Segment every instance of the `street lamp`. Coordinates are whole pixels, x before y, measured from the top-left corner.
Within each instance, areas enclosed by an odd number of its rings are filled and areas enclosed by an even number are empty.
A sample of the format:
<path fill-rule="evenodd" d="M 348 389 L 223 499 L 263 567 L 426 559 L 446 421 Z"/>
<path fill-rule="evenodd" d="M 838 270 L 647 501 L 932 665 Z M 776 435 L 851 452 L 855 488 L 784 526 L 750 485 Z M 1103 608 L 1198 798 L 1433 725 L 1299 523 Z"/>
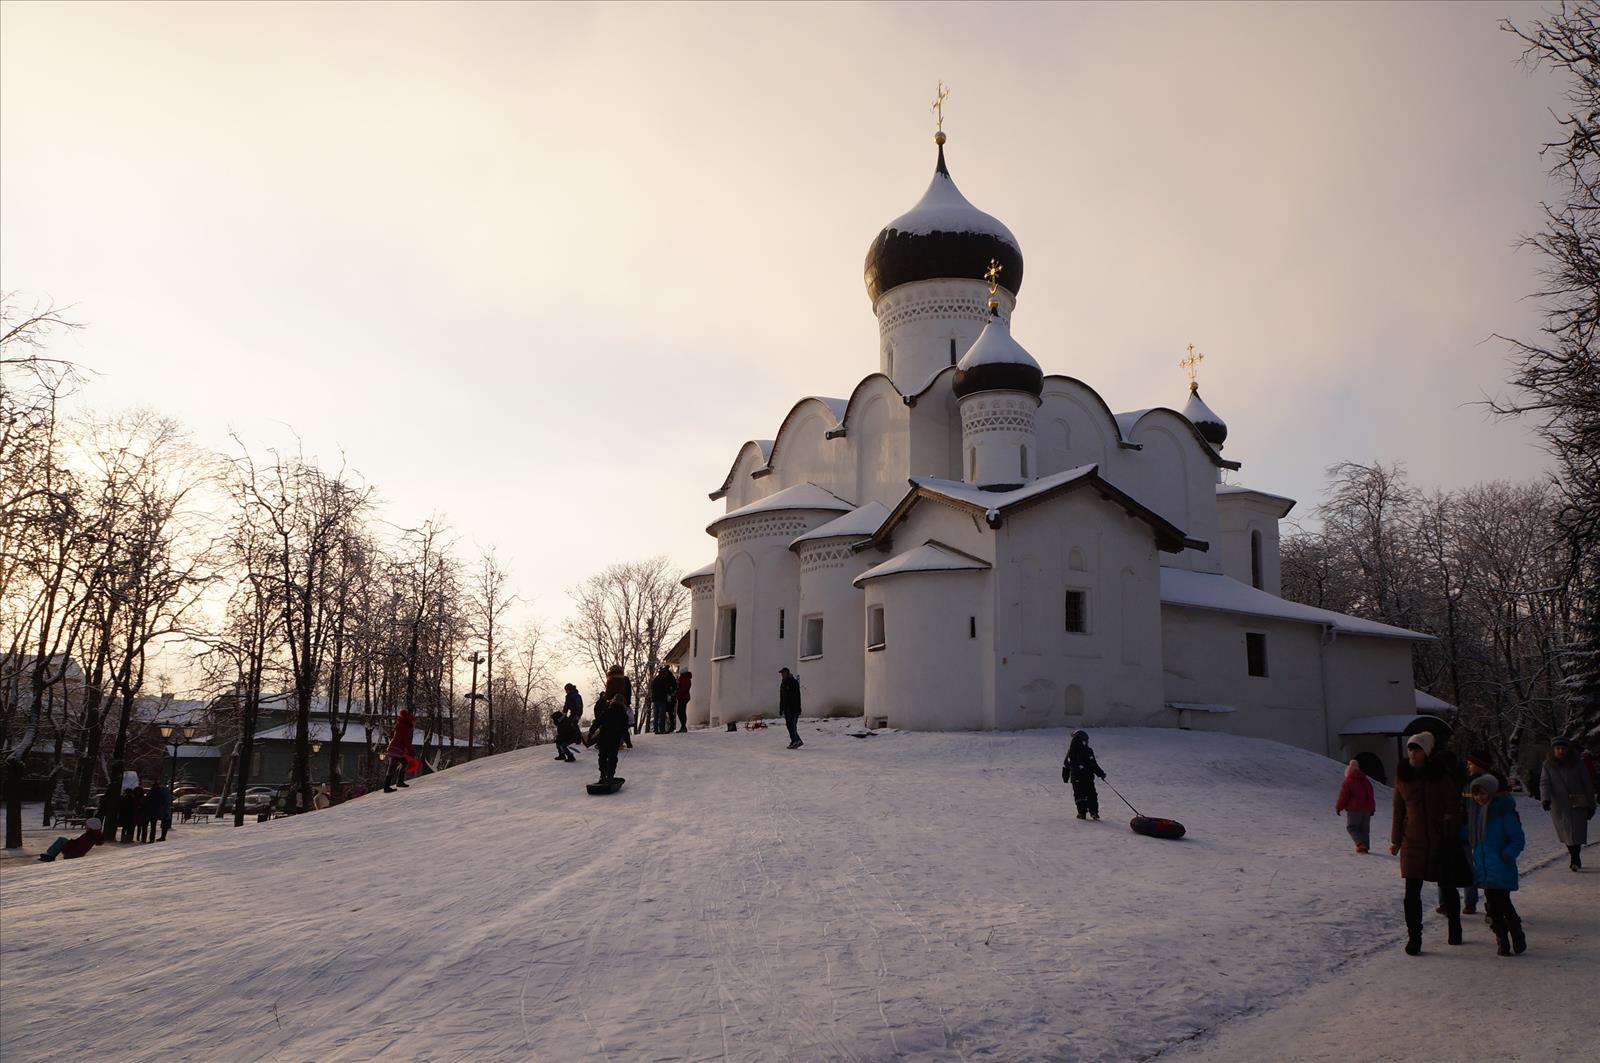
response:
<path fill-rule="evenodd" d="M 185 742 L 191 740 L 196 736 L 197 728 L 191 724 L 185 724 L 181 728 L 169 723 L 159 725 L 159 731 L 165 743 L 172 745 L 172 761 L 169 779 L 169 792 L 175 785 L 175 780 L 178 748 Z"/>

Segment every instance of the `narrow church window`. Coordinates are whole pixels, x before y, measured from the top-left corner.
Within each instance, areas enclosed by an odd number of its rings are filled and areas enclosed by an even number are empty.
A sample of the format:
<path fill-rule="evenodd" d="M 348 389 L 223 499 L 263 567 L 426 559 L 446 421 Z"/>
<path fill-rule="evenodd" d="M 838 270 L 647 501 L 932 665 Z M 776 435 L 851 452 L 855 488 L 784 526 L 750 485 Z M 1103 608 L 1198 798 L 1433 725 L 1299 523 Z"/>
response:
<path fill-rule="evenodd" d="M 894 367 L 895 353 L 892 347 L 887 352 L 886 362 L 887 370 L 886 374 L 893 379 L 894 371 Z"/>
<path fill-rule="evenodd" d="M 1087 591 L 1070 589 L 1065 592 L 1065 630 L 1069 633 L 1087 634 Z"/>
<path fill-rule="evenodd" d="M 692 629 L 691 642 L 691 657 L 698 657 L 698 629 Z"/>
<path fill-rule="evenodd" d="M 737 606 L 722 606 L 718 611 L 716 638 L 716 656 L 721 657 L 733 656 L 736 652 Z"/>
<path fill-rule="evenodd" d="M 1020 449 L 1020 467 L 1021 477 L 1025 480 L 1029 478 L 1029 460 L 1028 449 L 1024 444 Z"/>
<path fill-rule="evenodd" d="M 1248 675 L 1255 677 L 1268 677 L 1266 649 L 1266 635 L 1262 633 L 1246 633 Z"/>
<path fill-rule="evenodd" d="M 975 616 L 969 616 L 969 638 L 976 639 L 976 620 Z"/>
<path fill-rule="evenodd" d="M 779 609 L 778 637 L 779 641 L 785 639 L 785 610 Z"/>
<path fill-rule="evenodd" d="M 801 659 L 808 659 L 823 656 L 823 632 L 824 626 L 823 617 L 819 615 L 804 618 L 803 625 Z"/>
<path fill-rule="evenodd" d="M 868 609 L 867 642 L 867 649 L 872 650 L 882 650 L 885 645 L 885 611 L 883 606 L 873 606 Z"/>
<path fill-rule="evenodd" d="M 951 337 L 949 344 L 949 357 L 951 366 L 956 366 L 958 359 L 957 354 L 956 337 Z"/>
<path fill-rule="evenodd" d="M 1262 542 L 1260 530 L 1252 530 L 1250 542 L 1251 558 L 1251 570 L 1252 586 L 1257 589 L 1263 589 L 1262 566 Z"/>
<path fill-rule="evenodd" d="M 976 452 L 975 447 L 969 448 L 968 461 L 968 482 L 975 482 L 977 478 L 977 473 Z"/>

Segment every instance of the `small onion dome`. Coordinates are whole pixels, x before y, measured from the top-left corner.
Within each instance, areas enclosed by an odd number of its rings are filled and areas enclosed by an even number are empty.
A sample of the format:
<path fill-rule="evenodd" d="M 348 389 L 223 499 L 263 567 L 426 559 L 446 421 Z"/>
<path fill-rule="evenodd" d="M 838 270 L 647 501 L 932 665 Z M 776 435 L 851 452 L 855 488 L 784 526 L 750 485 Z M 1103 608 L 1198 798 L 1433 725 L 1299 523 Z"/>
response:
<path fill-rule="evenodd" d="M 957 189 L 946 166 L 943 149 L 944 135 L 939 133 L 936 171 L 927 189 L 915 207 L 888 224 L 871 243 L 865 260 L 864 277 L 870 299 L 875 303 L 882 294 L 909 282 L 939 279 L 982 279 L 984 267 L 993 259 L 1002 265 L 999 283 L 1015 296 L 1019 291 L 1023 274 L 1023 259 L 1019 243 L 1003 223 L 973 206 Z"/>
<path fill-rule="evenodd" d="M 1226 439 L 1228 430 L 1226 425 L 1206 404 L 1200 397 L 1197 383 L 1191 382 L 1189 398 L 1182 412 L 1184 416 L 1193 423 L 1202 437 L 1215 448 L 1221 449 Z"/>
<path fill-rule="evenodd" d="M 954 392 L 958 398 L 981 392 L 1006 390 L 1027 392 L 1037 398 L 1042 394 L 1042 370 L 1034 358 L 1010 336 L 1008 324 L 996 313 L 958 364 L 953 381 Z"/>

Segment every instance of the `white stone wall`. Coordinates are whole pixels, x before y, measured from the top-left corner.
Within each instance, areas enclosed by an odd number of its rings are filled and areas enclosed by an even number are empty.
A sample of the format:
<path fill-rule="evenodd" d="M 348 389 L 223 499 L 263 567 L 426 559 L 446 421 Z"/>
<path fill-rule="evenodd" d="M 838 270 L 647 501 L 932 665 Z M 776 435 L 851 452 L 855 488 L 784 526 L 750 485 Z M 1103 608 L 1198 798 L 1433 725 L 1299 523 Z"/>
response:
<path fill-rule="evenodd" d="M 692 673 L 691 696 L 686 712 L 688 726 L 695 727 L 708 724 L 712 697 L 713 673 L 710 665 L 711 649 L 714 643 L 715 611 L 714 607 L 715 581 L 714 575 L 707 575 L 688 581 L 691 597 L 691 617 L 690 652 L 686 657 L 683 667 Z"/>
<path fill-rule="evenodd" d="M 982 486 L 1023 484 L 1037 478 L 1038 447 L 1035 426 L 1039 401 L 1025 392 L 995 391 L 966 396 L 959 402 L 964 456 L 960 479 Z"/>
<path fill-rule="evenodd" d="M 800 591 L 795 637 L 804 710 L 809 715 L 860 715 L 864 705 L 864 623 L 863 592 L 850 582 L 878 560 L 874 555 L 854 552 L 850 546 L 859 536 L 809 541 L 799 547 Z M 822 655 L 805 657 L 806 623 L 813 615 L 822 618 Z"/>
<path fill-rule="evenodd" d="M 990 319 L 988 286 L 981 280 L 940 280 L 918 281 L 899 286 L 880 296 L 873 308 L 880 327 L 880 370 L 905 394 L 920 389 L 933 374 L 964 356 Z M 1002 288 L 997 294 L 1002 318 L 1009 321 L 1016 300 Z"/>
<path fill-rule="evenodd" d="M 1277 514 L 1281 508 L 1279 504 L 1241 494 L 1217 494 L 1216 498 L 1218 531 L 1212 545 L 1223 573 L 1247 585 L 1252 585 L 1251 533 L 1259 533 L 1261 545 L 1261 589 L 1281 598 L 1280 534 Z"/>
<path fill-rule="evenodd" d="M 992 714 L 987 691 L 986 649 L 991 632 L 988 620 L 991 599 L 988 570 L 903 574 L 869 582 L 865 589 L 864 612 L 882 606 L 885 619 L 885 641 L 882 649 L 865 649 L 866 717 L 871 724 L 916 730 L 988 730 Z M 978 617 L 977 638 L 970 637 L 969 617 Z"/>

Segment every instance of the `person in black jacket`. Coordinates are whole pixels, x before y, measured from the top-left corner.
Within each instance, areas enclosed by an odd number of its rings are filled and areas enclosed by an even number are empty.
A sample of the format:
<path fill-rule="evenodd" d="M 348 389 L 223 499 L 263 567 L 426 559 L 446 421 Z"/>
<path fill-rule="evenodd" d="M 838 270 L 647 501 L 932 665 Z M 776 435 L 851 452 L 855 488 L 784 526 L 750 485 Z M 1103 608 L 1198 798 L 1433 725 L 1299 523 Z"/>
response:
<path fill-rule="evenodd" d="M 563 709 L 552 713 L 552 720 L 555 726 L 557 750 L 556 759 L 560 761 L 573 762 L 575 757 L 570 747 L 582 742 L 582 735 L 574 715 Z"/>
<path fill-rule="evenodd" d="M 799 681 L 786 666 L 780 669 L 780 683 L 779 708 L 790 734 L 791 742 L 787 748 L 796 749 L 804 744 L 797 731 L 797 723 L 801 713 L 801 693 Z"/>
<path fill-rule="evenodd" d="M 1098 796 L 1094 781 L 1096 776 L 1105 780 L 1106 774 L 1099 766 L 1085 731 L 1080 729 L 1073 732 L 1066 757 L 1063 764 L 1063 781 L 1071 783 L 1077 810 L 1077 818 L 1085 819 L 1087 815 L 1099 821 Z"/>
<path fill-rule="evenodd" d="M 667 664 L 662 666 L 650 684 L 650 692 L 652 707 L 652 725 L 655 733 L 659 734 L 671 731 L 671 711 L 676 692 L 677 681 Z"/>
<path fill-rule="evenodd" d="M 581 725 L 584 703 L 580 692 L 574 684 L 568 683 L 564 685 L 565 697 L 563 709 L 575 725 Z"/>
<path fill-rule="evenodd" d="M 594 722 L 589 729 L 590 740 L 598 747 L 600 782 L 605 783 L 615 778 L 619 748 L 623 743 L 629 730 L 626 707 L 615 697 L 605 697 L 596 705 Z"/>

